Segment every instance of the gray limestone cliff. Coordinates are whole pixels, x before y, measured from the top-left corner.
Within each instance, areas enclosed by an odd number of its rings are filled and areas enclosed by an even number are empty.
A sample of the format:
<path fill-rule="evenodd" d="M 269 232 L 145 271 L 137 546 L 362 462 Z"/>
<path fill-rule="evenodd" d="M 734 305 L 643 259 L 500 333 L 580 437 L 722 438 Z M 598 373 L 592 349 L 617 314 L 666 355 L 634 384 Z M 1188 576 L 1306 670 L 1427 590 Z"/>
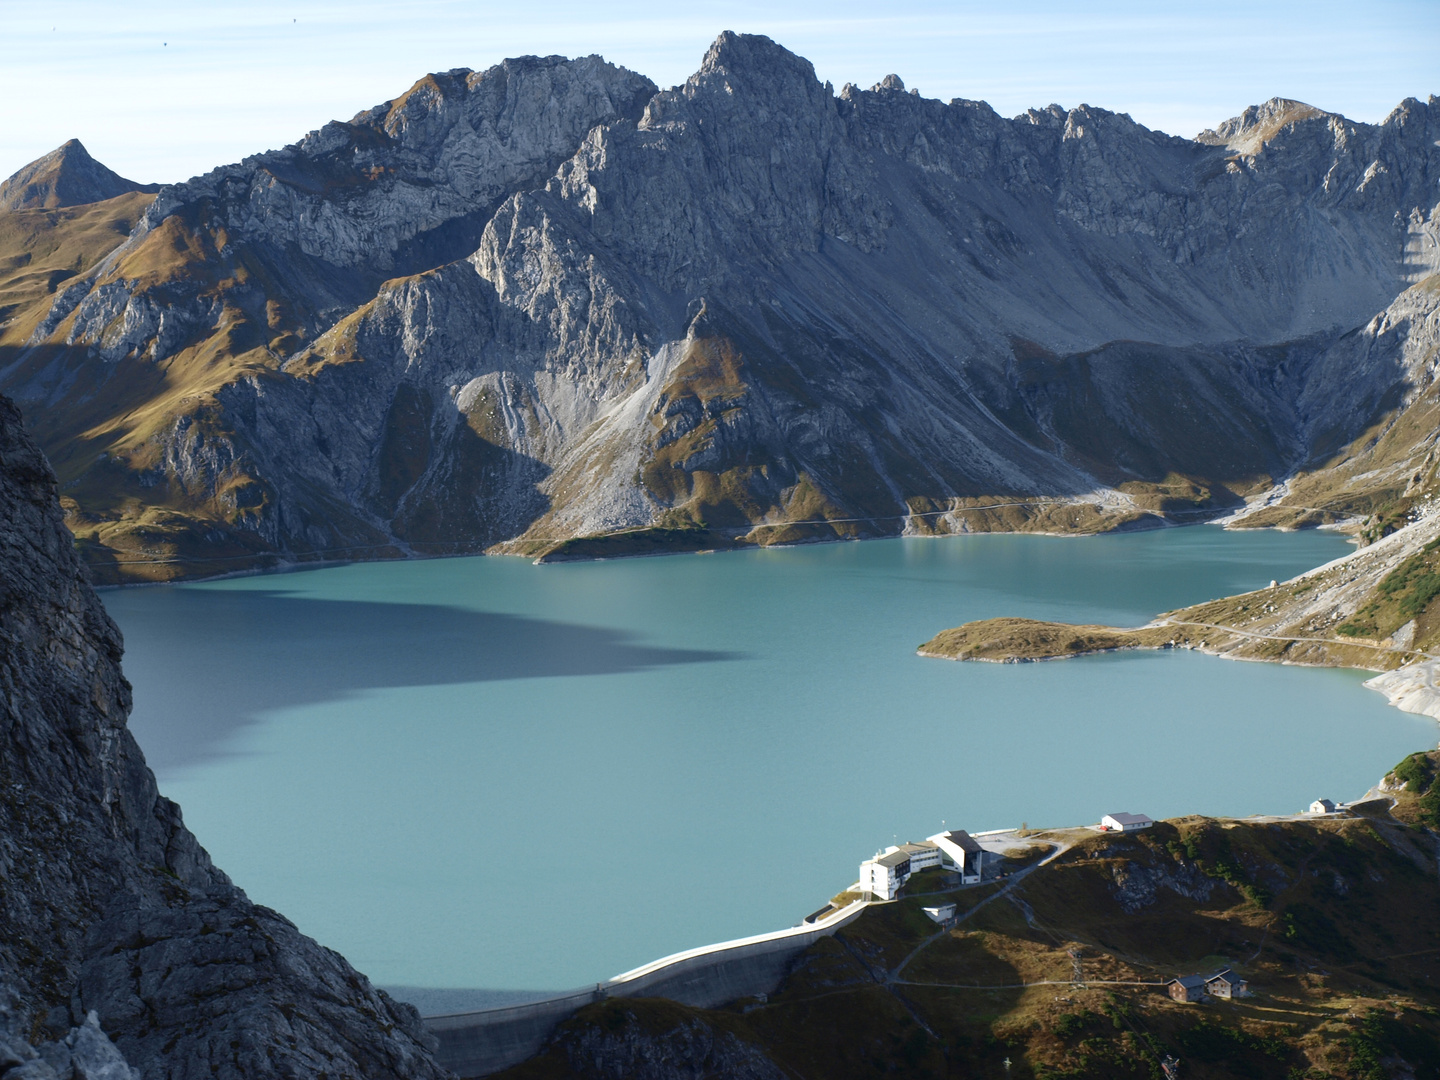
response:
<path fill-rule="evenodd" d="M 15 1041 L 60 1042 L 75 1052 L 107 1036 L 144 1078 L 309 1076 L 442 1078 L 414 1009 L 389 1000 L 341 957 L 300 934 L 281 914 L 251 903 L 212 862 L 182 821 L 179 807 L 162 796 L 126 724 L 131 691 L 121 671 L 122 638 L 91 587 L 62 520 L 53 473 L 12 403 L 0 396 L 0 688 L 0 983 L 15 990 L 3 1017 L 17 1076 L 44 1078 L 40 1064 L 61 1052 L 26 1056 Z M 124 1072 L 65 1069 L 51 1063 L 61 1076 L 122 1077 Z"/>
<path fill-rule="evenodd" d="M 1216 513 L 1318 468 L 1406 399 L 1409 370 L 1379 363 L 1334 374 L 1334 346 L 1440 267 L 1440 101 L 1408 99 L 1375 126 L 1277 98 L 1191 141 L 1156 133 L 1104 108 L 1051 106 L 1006 119 L 981 102 L 925 100 L 892 76 L 869 90 L 821 84 L 809 63 L 765 38 L 723 33 L 685 84 L 666 90 L 599 59 L 530 58 L 427 77 L 403 96 L 298 142 L 162 191 L 128 239 L 0 336 L 0 386 L 32 410 L 73 501 L 70 521 L 95 566 L 116 577 L 244 566 L 261 554 L 344 557 L 490 549 L 544 553 L 578 538 L 639 532 L 706 545 L 1017 526 L 1087 530 Z"/>

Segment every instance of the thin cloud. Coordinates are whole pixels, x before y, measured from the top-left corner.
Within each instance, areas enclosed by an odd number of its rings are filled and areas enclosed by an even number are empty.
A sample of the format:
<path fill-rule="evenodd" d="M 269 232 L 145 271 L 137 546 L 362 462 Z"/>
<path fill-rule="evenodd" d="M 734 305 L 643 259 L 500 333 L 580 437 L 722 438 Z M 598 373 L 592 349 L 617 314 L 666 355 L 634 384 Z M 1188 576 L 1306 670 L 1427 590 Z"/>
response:
<path fill-rule="evenodd" d="M 1080 10 L 1056 0 L 1033 0 L 1022 7 L 973 2 L 900 2 L 879 16 L 871 2 L 692 3 L 683 13 L 657 17 L 652 4 L 625 0 L 604 5 L 558 0 L 541 13 L 508 3 L 419 0 L 401 7 L 386 3 L 276 2 L 193 4 L 164 0 L 115 5 L 105 0 L 64 0 L 8 12 L 0 95 L 37 106 L 13 110 L 0 134 L 0 177 L 75 136 L 106 164 L 139 181 L 173 181 L 299 138 L 307 131 L 391 98 L 428 71 L 485 67 L 513 54 L 600 54 L 668 86 L 684 82 L 720 29 L 764 33 L 811 60 L 822 80 L 868 86 L 892 71 L 929 97 L 984 99 L 1005 116 L 1050 104 L 1089 104 L 1127 113 L 1145 125 L 1187 137 L 1273 95 L 1296 97 L 1360 120 L 1379 121 L 1405 96 L 1435 93 L 1434 56 L 1440 53 L 1440 6 L 1429 0 L 1376 0 L 1361 10 L 1351 3 L 1260 0 L 1170 6 L 1115 0 Z"/>

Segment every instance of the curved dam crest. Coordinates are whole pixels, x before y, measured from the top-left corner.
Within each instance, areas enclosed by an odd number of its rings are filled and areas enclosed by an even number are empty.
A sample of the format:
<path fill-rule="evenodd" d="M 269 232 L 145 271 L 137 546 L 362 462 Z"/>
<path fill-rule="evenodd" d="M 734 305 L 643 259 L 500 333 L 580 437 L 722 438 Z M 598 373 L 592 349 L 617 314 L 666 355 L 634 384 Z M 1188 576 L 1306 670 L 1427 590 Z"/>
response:
<path fill-rule="evenodd" d="M 1435 722 L 1395 711 L 1354 672 L 1233 663 L 1189 653 L 1095 656 L 1064 665 L 942 665 L 916 657 L 915 648 L 943 627 L 998 614 L 1135 626 L 1155 612 L 1283 579 L 1345 553 L 1345 541 L 1329 533 L 1228 532 L 1206 527 L 1074 539 L 1001 535 L 916 539 L 536 567 L 517 559 L 485 558 L 368 564 L 103 594 L 127 639 L 126 671 L 136 690 L 132 726 L 161 782 L 211 852 L 255 901 L 276 907 L 383 985 L 550 991 L 595 983 L 670 953 L 793 925 L 854 879 L 858 862 L 880 847 L 948 827 L 976 829 L 1086 821 L 1120 808 L 1161 815 L 1284 812 L 1363 790 L 1404 754 L 1434 743 Z"/>

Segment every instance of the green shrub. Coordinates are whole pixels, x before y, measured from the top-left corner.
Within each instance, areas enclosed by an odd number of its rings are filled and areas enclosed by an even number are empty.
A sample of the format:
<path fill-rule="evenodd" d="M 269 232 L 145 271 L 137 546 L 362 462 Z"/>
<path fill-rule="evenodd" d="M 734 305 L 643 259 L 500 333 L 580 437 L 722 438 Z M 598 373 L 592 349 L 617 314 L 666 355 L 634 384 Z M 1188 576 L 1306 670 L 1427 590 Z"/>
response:
<path fill-rule="evenodd" d="M 1076 1013 L 1064 1013 L 1057 1020 L 1054 1027 L 1055 1034 L 1061 1038 L 1071 1038 L 1102 1019 L 1099 1015 L 1088 1009 L 1083 1009 Z"/>
<path fill-rule="evenodd" d="M 1355 954 L 1354 947 L 1335 922 L 1316 907 L 1303 902 L 1292 904 L 1282 915 L 1283 937 L 1335 958 L 1343 960 L 1352 958 Z"/>
<path fill-rule="evenodd" d="M 1237 1028 L 1230 1027 L 1206 1018 L 1193 1028 L 1179 1034 L 1176 1039 L 1183 1056 L 1207 1063 L 1231 1062 L 1251 1052 L 1282 1059 L 1289 1055 L 1291 1047 L 1283 1039 L 1257 1037 Z"/>
<path fill-rule="evenodd" d="M 1440 783 L 1434 783 L 1420 799 L 1418 803 L 1421 819 L 1425 824 L 1435 827 L 1440 827 Z"/>
<path fill-rule="evenodd" d="M 1433 541 L 1420 552 L 1410 557 L 1380 582 L 1378 589 L 1385 596 L 1398 599 L 1398 606 L 1402 614 L 1410 618 L 1417 618 L 1435 597 L 1440 595 L 1440 571 L 1429 557 L 1438 549 Z"/>
<path fill-rule="evenodd" d="M 1377 1009 L 1372 1009 L 1360 1025 L 1360 1029 L 1347 1037 L 1344 1042 L 1351 1056 L 1351 1075 L 1363 1080 L 1385 1080 L 1391 1074 L 1382 1062 L 1387 1058 L 1402 1058 L 1416 1069 L 1416 1075 L 1435 1075 L 1440 1068 L 1440 1041 L 1414 1024 L 1406 1017 L 1394 1018 Z"/>
<path fill-rule="evenodd" d="M 1353 622 L 1346 622 L 1336 627 L 1336 633 L 1343 636 L 1352 637 L 1374 637 L 1378 635 L 1378 629 L 1375 625 Z"/>
<path fill-rule="evenodd" d="M 1424 791 L 1432 777 L 1433 767 L 1426 753 L 1416 753 L 1410 755 L 1392 770 L 1392 774 L 1406 785 L 1406 790 L 1416 794 Z"/>

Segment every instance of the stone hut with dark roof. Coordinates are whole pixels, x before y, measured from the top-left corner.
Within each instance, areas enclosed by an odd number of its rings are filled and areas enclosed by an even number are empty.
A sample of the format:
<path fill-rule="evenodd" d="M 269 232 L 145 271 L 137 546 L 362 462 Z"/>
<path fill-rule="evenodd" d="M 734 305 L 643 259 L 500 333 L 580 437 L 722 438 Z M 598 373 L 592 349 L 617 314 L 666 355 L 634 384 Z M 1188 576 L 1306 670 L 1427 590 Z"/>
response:
<path fill-rule="evenodd" d="M 1227 968 L 1206 979 L 1204 984 L 1206 992 L 1212 997 L 1228 999 L 1249 996 L 1248 981 L 1234 973 L 1232 969 Z"/>
<path fill-rule="evenodd" d="M 1199 975 L 1190 975 L 1172 979 L 1167 985 L 1168 993 L 1174 1000 L 1184 1002 L 1193 1002 L 1202 1001 L 1206 996 L 1206 981 L 1204 977 Z"/>

